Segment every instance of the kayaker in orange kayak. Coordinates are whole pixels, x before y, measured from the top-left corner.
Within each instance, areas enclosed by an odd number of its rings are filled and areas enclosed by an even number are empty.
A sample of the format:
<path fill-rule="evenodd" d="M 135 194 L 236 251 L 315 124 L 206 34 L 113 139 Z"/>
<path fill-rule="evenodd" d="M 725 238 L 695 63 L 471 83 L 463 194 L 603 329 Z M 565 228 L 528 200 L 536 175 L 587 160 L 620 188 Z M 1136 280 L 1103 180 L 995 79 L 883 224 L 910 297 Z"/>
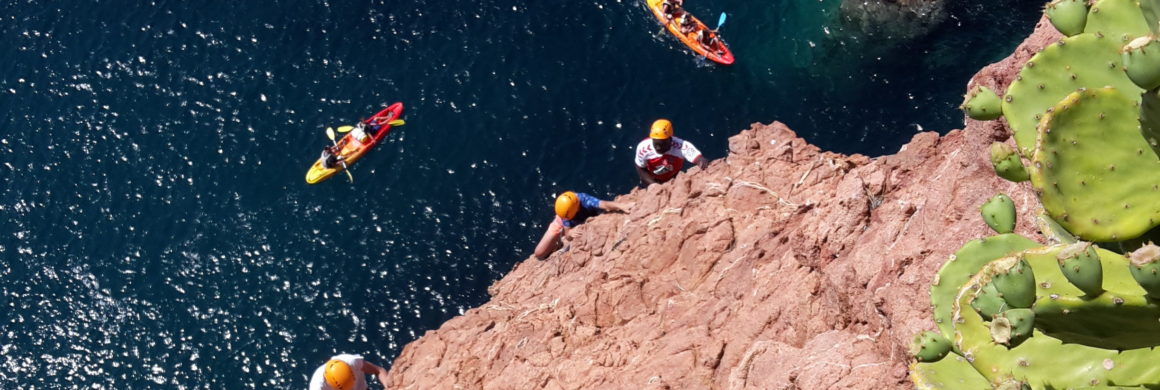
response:
<path fill-rule="evenodd" d="M 373 115 L 369 119 L 360 121 L 355 126 L 342 126 L 338 128 L 338 133 L 348 133 L 339 140 L 336 136 L 334 128 L 326 127 L 326 136 L 332 141 L 333 146 L 325 149 L 320 159 L 314 162 L 308 170 L 306 176 L 306 183 L 315 184 L 323 181 L 341 171 L 346 173 L 352 183 L 353 177 L 348 168 L 378 144 L 390 131 L 393 126 L 400 126 L 405 123 L 401 118 L 403 110 L 403 104 L 399 102 L 390 105 Z"/>
<path fill-rule="evenodd" d="M 716 44 L 717 46 L 718 40 L 716 34 L 709 32 L 705 32 L 708 30 L 699 30 L 696 35 L 696 40 L 707 49 L 716 51 L 719 54 L 721 54 L 721 50 L 717 49 Z"/>
<path fill-rule="evenodd" d="M 324 147 L 320 159 L 324 168 L 328 169 L 332 169 L 339 166 L 345 159 L 344 156 L 339 155 L 339 152 L 346 141 L 344 138 L 343 142 L 337 145 L 329 145 Z"/>
<path fill-rule="evenodd" d="M 693 31 L 697 27 L 693 22 L 693 20 L 688 13 L 682 13 L 679 19 L 679 31 L 684 34 L 687 34 Z"/>
<path fill-rule="evenodd" d="M 663 0 L 661 7 L 662 11 L 667 19 L 671 20 L 674 15 L 681 11 L 681 7 L 683 6 L 683 0 Z"/>

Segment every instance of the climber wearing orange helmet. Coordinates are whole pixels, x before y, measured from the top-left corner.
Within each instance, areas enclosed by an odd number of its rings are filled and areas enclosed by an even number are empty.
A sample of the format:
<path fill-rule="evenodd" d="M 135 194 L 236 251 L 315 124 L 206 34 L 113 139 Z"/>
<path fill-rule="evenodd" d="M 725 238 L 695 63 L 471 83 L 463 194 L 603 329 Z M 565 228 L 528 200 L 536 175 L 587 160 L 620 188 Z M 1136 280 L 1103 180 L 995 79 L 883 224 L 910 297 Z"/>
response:
<path fill-rule="evenodd" d="M 584 222 L 589 218 L 605 211 L 616 212 L 628 212 L 630 205 L 617 202 L 601 200 L 588 194 L 568 191 L 559 195 L 555 202 L 555 210 L 556 216 L 535 249 L 534 253 L 537 258 L 542 260 L 563 246 L 562 240 L 568 230 Z"/>
<path fill-rule="evenodd" d="M 317 368 L 310 380 L 309 390 L 366 390 L 368 386 L 364 375 L 375 375 L 385 388 L 387 381 L 387 371 L 383 368 L 366 361 L 360 355 L 340 354 L 332 357 L 326 364 Z"/>
<path fill-rule="evenodd" d="M 637 145 L 635 163 L 638 174 L 645 185 L 656 183 L 664 183 L 677 175 L 686 160 L 704 169 L 709 165 L 700 152 L 692 143 L 674 136 L 671 121 L 664 119 L 657 119 L 651 127 L 649 137 L 643 140 Z"/>

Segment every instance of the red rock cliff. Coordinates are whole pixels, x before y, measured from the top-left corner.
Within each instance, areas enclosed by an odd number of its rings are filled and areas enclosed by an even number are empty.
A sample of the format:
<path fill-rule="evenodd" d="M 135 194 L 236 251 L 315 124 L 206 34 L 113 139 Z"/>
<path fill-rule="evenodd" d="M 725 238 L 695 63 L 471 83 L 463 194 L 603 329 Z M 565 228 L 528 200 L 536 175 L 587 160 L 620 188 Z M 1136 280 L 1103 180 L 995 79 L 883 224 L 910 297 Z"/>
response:
<path fill-rule="evenodd" d="M 996 192 L 1008 193 L 1021 209 L 1019 232 L 1035 237 L 1029 222 L 1034 195 L 1025 188 L 996 178 L 986 156 L 990 142 L 1007 138 L 1002 122 L 969 122 L 965 129 L 945 134 L 919 133 L 896 154 L 877 158 L 824 152 L 802 140 L 783 124 L 755 125 L 730 139 L 729 157 L 714 162 L 705 170 L 693 169 L 669 183 L 635 191 L 616 200 L 636 203 L 630 214 L 605 214 L 575 229 L 571 249 L 543 261 L 528 258 L 490 289 L 491 301 L 449 321 L 406 347 L 391 367 L 389 388 L 416 389 L 797 389 L 908 389 L 906 346 L 914 332 L 932 328 L 928 292 L 932 277 L 947 257 L 968 240 L 990 234 L 976 208 Z M 1029 56 L 1059 36 L 1042 21 L 1034 34 L 1007 59 L 984 69 L 972 80 L 1002 91 Z"/>

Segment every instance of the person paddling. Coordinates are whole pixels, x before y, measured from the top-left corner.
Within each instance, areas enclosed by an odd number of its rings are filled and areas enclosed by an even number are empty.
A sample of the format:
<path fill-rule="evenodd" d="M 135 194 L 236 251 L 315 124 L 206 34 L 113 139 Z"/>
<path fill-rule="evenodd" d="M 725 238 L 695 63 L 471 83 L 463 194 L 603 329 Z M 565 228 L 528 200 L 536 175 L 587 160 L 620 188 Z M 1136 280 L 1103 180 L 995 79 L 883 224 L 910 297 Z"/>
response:
<path fill-rule="evenodd" d="M 661 10 L 666 19 L 671 21 L 674 15 L 678 13 L 684 11 L 680 8 L 683 6 L 683 0 L 664 0 L 661 4 Z"/>
<path fill-rule="evenodd" d="M 693 31 L 697 27 L 693 21 L 693 17 L 686 12 L 683 12 L 679 19 L 679 31 L 683 34 L 687 34 Z"/>
<path fill-rule="evenodd" d="M 680 171 L 685 161 L 698 165 L 703 169 L 707 167 L 708 163 L 697 148 L 692 143 L 674 136 L 671 122 L 666 119 L 657 119 L 650 128 L 649 137 L 638 144 L 635 161 L 636 169 L 641 180 L 644 185 L 666 182 L 676 176 Z"/>
<path fill-rule="evenodd" d="M 331 145 L 325 146 L 321 154 L 320 159 L 323 168 L 328 169 L 333 169 L 339 166 L 345 159 L 345 157 L 339 154 L 341 150 L 342 143 L 335 145 Z"/>
<path fill-rule="evenodd" d="M 698 31 L 696 35 L 696 39 L 701 45 L 710 50 L 715 50 L 718 40 L 716 34 L 704 29 Z"/>

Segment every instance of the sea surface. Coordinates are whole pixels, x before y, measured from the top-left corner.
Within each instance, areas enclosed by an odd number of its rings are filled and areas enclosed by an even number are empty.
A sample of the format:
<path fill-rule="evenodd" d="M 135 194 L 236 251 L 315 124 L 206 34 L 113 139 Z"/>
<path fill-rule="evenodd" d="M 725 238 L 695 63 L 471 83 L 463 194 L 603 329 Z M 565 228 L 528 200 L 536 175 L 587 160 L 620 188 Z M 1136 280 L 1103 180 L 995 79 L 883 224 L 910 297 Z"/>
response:
<path fill-rule="evenodd" d="M 687 0 L 686 7 L 711 25 L 727 12 L 721 33 L 739 59 L 731 68 L 711 66 L 665 34 L 641 1 L 396 0 L 134 1 L 0 0 L 0 335 L 0 389 L 304 389 L 312 371 L 334 353 L 353 352 L 388 367 L 406 343 L 488 299 L 486 288 L 529 255 L 550 218 L 553 195 L 571 189 L 610 199 L 638 184 L 631 163 L 634 146 L 657 117 L 673 119 L 677 135 L 695 143 L 710 159 L 725 157 L 728 137 L 756 122 L 783 121 L 808 140 L 832 151 L 877 155 L 893 153 L 919 130 L 945 132 L 963 125 L 957 106 L 967 80 L 978 68 L 1005 57 L 1032 29 L 1041 4 L 995 0 L 951 1 L 950 17 L 928 36 L 907 43 L 859 34 L 836 19 L 838 0 Z M 352 123 L 395 101 L 404 101 L 406 123 L 352 168 L 353 182 L 342 174 L 313 187 L 304 183 L 304 172 L 328 142 L 324 128 Z"/>

